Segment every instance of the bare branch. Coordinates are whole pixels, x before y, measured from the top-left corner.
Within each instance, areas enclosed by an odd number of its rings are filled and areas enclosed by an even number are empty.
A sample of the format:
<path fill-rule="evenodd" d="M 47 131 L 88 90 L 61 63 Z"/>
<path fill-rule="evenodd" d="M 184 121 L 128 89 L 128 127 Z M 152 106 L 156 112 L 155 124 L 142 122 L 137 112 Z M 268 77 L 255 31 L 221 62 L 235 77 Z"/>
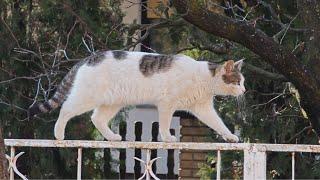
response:
<path fill-rule="evenodd" d="M 304 132 L 307 130 L 311 130 L 312 128 L 312 126 L 306 126 L 308 127 L 304 127 L 302 130 L 295 134 L 295 135 L 285 142 L 285 143 L 289 143 L 296 139 L 298 137 Z"/>
<path fill-rule="evenodd" d="M 214 35 L 231 40 L 231 41 L 238 42 L 260 56 L 286 77 L 290 81 L 294 83 L 299 89 L 303 90 L 307 89 L 314 94 L 313 97 L 317 97 L 320 103 L 320 89 L 319 85 L 308 69 L 304 66 L 301 63 L 289 50 L 275 42 L 263 32 L 259 29 L 257 29 L 245 22 L 241 22 L 221 15 L 209 12 L 204 6 L 192 6 L 192 4 L 197 2 L 193 0 L 184 1 L 180 0 L 173 0 L 173 3 L 179 13 L 189 13 L 182 17 L 187 21 L 193 24 L 203 30 Z"/>
<path fill-rule="evenodd" d="M 248 63 L 245 63 L 245 68 L 249 71 L 254 74 L 259 75 L 265 78 L 270 79 L 282 81 L 287 81 L 287 79 L 283 75 L 275 73 L 269 72 L 265 70 L 255 66 Z"/>
<path fill-rule="evenodd" d="M 182 17 L 190 23 L 207 32 L 212 34 L 241 44 L 249 49 L 261 57 L 265 61 L 272 65 L 276 70 L 282 74 L 298 88 L 302 98 L 302 106 L 306 111 L 319 137 L 320 137 L 320 83 L 310 68 L 306 67 L 302 63 L 292 52 L 276 42 L 262 31 L 254 26 L 244 21 L 239 21 L 209 11 L 195 0 L 172 0 L 174 6 L 180 14 L 186 14 Z"/>
<path fill-rule="evenodd" d="M 163 20 L 149 24 L 134 24 L 129 26 L 127 31 L 128 31 L 129 36 L 128 37 L 127 44 L 123 49 L 127 50 L 138 45 L 140 43 L 145 39 L 147 38 L 151 29 L 157 29 L 171 27 L 176 26 L 180 26 L 185 25 L 185 22 L 182 20 L 184 19 L 179 19 L 174 21 L 170 20 Z M 140 35 L 144 30 L 146 32 L 140 37 Z M 132 39 L 134 39 L 137 41 L 133 42 L 132 43 Z M 139 37 L 140 38 L 136 38 L 137 37 Z"/>
<path fill-rule="evenodd" d="M 66 43 L 64 47 L 64 50 L 66 50 L 68 45 L 71 34 L 75 28 L 76 26 L 79 22 L 80 21 L 76 20 L 73 25 L 70 29 L 67 35 L 67 36 L 66 40 L 67 38 Z"/>
<path fill-rule="evenodd" d="M 2 81 L 0 81 L 0 85 L 1 84 L 9 83 L 16 80 L 27 79 L 28 80 L 32 80 L 36 81 L 38 78 L 46 76 L 45 74 L 40 74 L 40 75 L 32 77 L 25 76 L 17 77 L 10 79 Z"/>
<path fill-rule="evenodd" d="M 18 47 L 20 48 L 21 47 L 19 43 L 19 42 L 14 34 L 10 28 L 7 24 L 2 17 L 0 19 L 1 21 L 5 26 L 10 33 L 10 34 L 15 41 Z"/>
<path fill-rule="evenodd" d="M 282 42 L 285 36 L 293 21 L 298 17 L 299 13 L 289 22 L 289 23 L 285 29 L 284 33 L 279 43 L 282 44 Z"/>

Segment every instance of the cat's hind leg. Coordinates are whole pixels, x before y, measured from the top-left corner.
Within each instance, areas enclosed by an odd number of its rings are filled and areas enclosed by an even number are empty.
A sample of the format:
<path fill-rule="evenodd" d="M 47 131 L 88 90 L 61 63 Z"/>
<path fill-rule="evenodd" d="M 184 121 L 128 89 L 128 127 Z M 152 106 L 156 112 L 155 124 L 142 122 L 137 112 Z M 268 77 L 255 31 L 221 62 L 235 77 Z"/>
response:
<path fill-rule="evenodd" d="M 93 123 L 95 126 L 106 139 L 110 141 L 121 141 L 121 137 L 119 134 L 115 134 L 109 127 L 108 124 L 111 119 L 115 116 L 120 109 L 122 107 L 116 106 L 110 106 L 102 105 L 95 109 L 91 117 L 91 119 Z"/>
<path fill-rule="evenodd" d="M 158 107 L 159 125 L 159 130 L 162 140 L 162 141 L 167 142 L 175 142 L 177 141 L 176 137 L 171 135 L 170 131 L 170 127 L 172 119 L 173 111 L 163 106 L 164 107 Z"/>
<path fill-rule="evenodd" d="M 54 130 L 54 134 L 57 140 L 63 140 L 65 136 L 65 128 L 68 121 L 73 117 L 79 115 L 92 109 L 93 109 L 93 105 L 87 103 L 87 104 L 80 102 L 79 103 L 79 99 L 75 98 L 76 99 L 68 98 L 62 106 L 60 111 L 58 119 L 56 122 Z"/>
<path fill-rule="evenodd" d="M 57 140 L 63 140 L 65 136 L 65 129 L 66 125 L 70 118 L 71 119 L 74 115 L 75 114 L 69 111 L 68 111 L 62 107 L 60 111 L 58 119 L 55 124 L 54 131 L 54 135 Z"/>

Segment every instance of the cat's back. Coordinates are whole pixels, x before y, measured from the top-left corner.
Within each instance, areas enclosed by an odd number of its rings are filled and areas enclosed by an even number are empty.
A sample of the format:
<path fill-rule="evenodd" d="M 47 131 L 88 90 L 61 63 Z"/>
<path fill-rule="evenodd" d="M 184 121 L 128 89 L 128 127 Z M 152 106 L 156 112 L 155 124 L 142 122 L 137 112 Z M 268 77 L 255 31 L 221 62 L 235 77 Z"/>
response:
<path fill-rule="evenodd" d="M 138 78 L 134 75 L 144 78 L 167 76 L 173 73 L 182 72 L 185 74 L 195 69 L 198 64 L 196 61 L 189 57 L 181 54 L 175 55 L 167 55 L 154 53 L 123 51 L 117 50 L 109 51 L 101 52 L 101 54 L 95 56 L 101 56 L 95 59 L 92 63 L 90 58 L 86 64 L 89 68 L 92 64 L 92 67 L 96 67 L 95 72 L 97 72 L 97 69 L 101 69 L 103 73 L 120 75 L 131 75 L 127 78 L 131 77 Z"/>
<path fill-rule="evenodd" d="M 118 51 L 106 51 L 98 53 L 94 56 L 87 58 L 86 63 L 79 70 L 75 85 L 79 89 L 86 89 L 86 94 L 102 94 L 102 99 L 106 102 L 122 102 L 126 104 L 155 103 L 160 99 L 166 97 L 166 99 L 169 95 L 174 96 L 182 90 L 188 88 L 194 84 L 194 77 L 198 77 L 197 67 L 200 63 L 187 56 L 181 55 L 166 55 L 153 53 Z M 101 99 L 100 95 L 98 99 Z"/>

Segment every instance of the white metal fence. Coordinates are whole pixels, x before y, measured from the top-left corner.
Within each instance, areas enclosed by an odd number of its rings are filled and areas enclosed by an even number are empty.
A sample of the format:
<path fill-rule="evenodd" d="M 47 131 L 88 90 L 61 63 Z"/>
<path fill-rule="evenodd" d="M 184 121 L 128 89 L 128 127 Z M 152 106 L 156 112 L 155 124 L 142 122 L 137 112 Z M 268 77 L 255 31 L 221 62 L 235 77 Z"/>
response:
<path fill-rule="evenodd" d="M 125 140 L 130 142 L 136 141 L 137 136 L 135 128 L 137 123 L 141 122 L 141 132 L 142 132 L 138 138 L 142 141 L 150 141 L 152 139 L 158 142 L 162 140 L 158 132 L 155 134 L 156 138 L 153 138 L 153 125 L 158 124 L 159 120 L 158 119 L 158 112 L 156 108 L 135 108 L 130 110 L 129 110 L 127 119 L 126 120 L 126 129 Z M 156 153 L 162 159 L 155 162 L 156 164 L 156 174 L 168 174 L 168 167 L 166 166 L 168 162 L 168 152 L 162 149 L 158 149 Z M 135 153 L 135 149 L 127 149 L 126 152 L 126 157 L 125 161 L 126 167 L 126 173 L 134 173 L 134 164 L 135 159 L 133 159 Z M 180 140 L 180 117 L 173 117 L 172 119 L 171 126 L 170 130 L 174 130 L 174 134 L 178 141 Z M 173 171 L 177 176 L 179 167 L 179 152 L 177 149 L 173 154 L 174 160 L 174 165 Z M 119 160 L 119 152 L 116 150 L 112 151 L 112 156 Z M 146 159 L 147 153 L 142 151 L 141 156 L 142 159 Z M 141 168 L 142 174 L 144 171 L 144 167 Z M 119 173 L 119 168 L 114 169 Z M 118 133 L 117 129 L 114 131 Z M 159 128 L 156 128 L 157 132 Z"/>
<path fill-rule="evenodd" d="M 22 152 L 16 155 L 15 154 L 15 147 L 39 147 L 74 148 L 78 148 L 78 156 L 77 163 L 78 161 L 77 178 L 81 179 L 82 149 L 85 148 L 109 148 L 132 149 L 142 149 L 147 151 L 146 161 L 135 158 L 145 164 L 145 172 L 141 178 L 150 179 L 150 176 L 156 179 L 158 179 L 152 171 L 152 163 L 158 158 L 150 159 L 150 150 L 155 149 L 202 150 L 213 150 L 217 151 L 217 162 L 216 166 L 217 172 L 216 178 L 220 180 L 221 158 L 221 151 L 226 151 L 235 150 L 244 152 L 244 179 L 266 179 L 266 152 L 292 152 L 292 179 L 294 179 L 295 160 L 295 152 L 307 152 L 320 153 L 320 145 L 307 145 L 285 144 L 261 144 L 239 143 L 197 143 L 179 142 L 175 143 L 153 142 L 130 142 L 126 141 L 120 142 L 98 141 L 67 140 L 62 141 L 54 140 L 17 139 L 5 139 L 5 145 L 10 147 L 11 151 L 10 156 L 7 157 L 10 163 L 10 179 L 14 179 L 14 172 L 22 178 L 26 178 L 18 170 L 15 165 L 16 162 L 19 156 L 23 154 Z"/>

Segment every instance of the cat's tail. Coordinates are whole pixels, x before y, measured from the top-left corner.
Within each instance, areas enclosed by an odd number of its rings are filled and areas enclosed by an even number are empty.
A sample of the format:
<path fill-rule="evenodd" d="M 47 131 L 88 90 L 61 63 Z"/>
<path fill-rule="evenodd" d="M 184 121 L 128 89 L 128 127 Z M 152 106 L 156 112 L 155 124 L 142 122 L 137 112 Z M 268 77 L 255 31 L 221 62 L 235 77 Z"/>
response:
<path fill-rule="evenodd" d="M 28 109 L 28 117 L 29 119 L 33 117 L 38 114 L 43 113 L 49 112 L 63 104 L 69 94 L 73 84 L 77 71 L 82 64 L 83 66 L 83 62 L 80 62 L 74 66 L 64 78 L 58 87 L 54 95 L 53 95 L 51 99 L 42 103 L 37 102 L 32 104 Z"/>
<path fill-rule="evenodd" d="M 54 97 L 53 98 L 49 100 L 42 103 L 37 102 L 30 106 L 28 110 L 28 117 L 29 119 L 33 117 L 38 114 L 43 113 L 49 112 L 54 109 L 58 107 L 62 104 L 59 100 Z"/>

